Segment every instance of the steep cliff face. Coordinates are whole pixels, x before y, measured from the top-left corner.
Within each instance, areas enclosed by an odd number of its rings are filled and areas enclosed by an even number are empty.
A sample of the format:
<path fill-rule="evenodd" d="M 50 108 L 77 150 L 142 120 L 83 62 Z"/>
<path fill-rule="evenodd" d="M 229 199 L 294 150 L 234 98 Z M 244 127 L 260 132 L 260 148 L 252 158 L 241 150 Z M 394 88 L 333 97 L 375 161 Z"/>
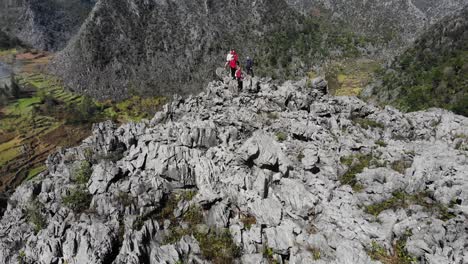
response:
<path fill-rule="evenodd" d="M 48 158 L 47 171 L 19 187 L 8 202 L 7 209 L 0 221 L 0 263 L 91 263 L 95 264 L 184 263 L 329 263 L 334 264 L 351 263 L 374 264 L 390 260 L 394 263 L 461 263 L 467 258 L 468 158 L 468 119 L 440 109 L 422 112 L 403 114 L 392 108 L 379 109 L 352 97 L 332 97 L 325 94 L 326 84 L 322 80 L 276 83 L 263 79 L 246 80 L 244 92 L 238 94 L 236 83 L 228 80 L 212 82 L 202 94 L 183 99 L 178 96 L 150 121 L 128 124 L 118 127 L 110 122 L 95 125 L 94 134 L 77 147 L 60 151 Z"/>
<path fill-rule="evenodd" d="M 79 34 L 57 58 L 54 68 L 55 72 L 62 76 L 68 86 L 100 98 L 109 98 L 120 99 L 134 92 L 145 94 L 184 94 L 197 92 L 205 85 L 206 81 L 214 77 L 213 69 L 224 64 L 227 51 L 233 47 L 240 53 L 242 62 L 249 55 L 255 57 L 259 69 L 265 70 L 270 75 L 280 69 L 280 77 L 287 71 L 291 75 L 303 71 L 313 62 L 322 59 L 332 53 L 341 54 L 345 48 L 356 49 L 352 34 L 344 36 L 338 32 L 328 37 L 319 21 L 308 20 L 289 7 L 283 0 L 261 1 L 212 1 L 204 0 L 188 1 L 140 1 L 136 0 L 116 1 L 103 0 L 98 3 Z M 340 37 L 340 42 L 330 41 Z"/>
<path fill-rule="evenodd" d="M 377 78 L 377 83 L 367 89 L 366 95 L 372 97 L 382 103 L 391 103 L 405 110 L 414 111 L 434 107 L 441 107 L 452 110 L 459 114 L 468 115 L 468 5 L 463 10 L 444 19 L 433 26 L 416 41 L 411 47 L 398 57 L 387 67 L 381 70 Z"/>
<path fill-rule="evenodd" d="M 54 51 L 62 49 L 73 35 L 77 33 L 79 28 L 85 19 L 95 3 L 95 0 L 27 0 L 15 1 L 5 0 L 0 2 L 0 28 L 19 39 L 26 44 L 30 46 L 38 49 Z"/>
<path fill-rule="evenodd" d="M 467 0 L 366 0 L 349 1 L 343 0 L 286 0 L 290 6 L 303 13 L 314 15 L 323 11 L 329 12 L 336 21 L 343 21 L 353 26 L 355 31 L 377 39 L 385 46 L 388 51 L 392 54 L 411 43 L 430 25 L 451 14 L 459 10 L 468 4 Z"/>

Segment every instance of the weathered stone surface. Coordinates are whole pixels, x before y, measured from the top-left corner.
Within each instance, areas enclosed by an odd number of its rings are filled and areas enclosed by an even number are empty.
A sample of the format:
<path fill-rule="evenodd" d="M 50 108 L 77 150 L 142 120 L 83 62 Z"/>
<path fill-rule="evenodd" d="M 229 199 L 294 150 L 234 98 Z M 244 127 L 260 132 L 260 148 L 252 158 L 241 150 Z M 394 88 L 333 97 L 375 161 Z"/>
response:
<path fill-rule="evenodd" d="M 468 133 L 468 119 L 439 109 L 422 112 L 403 114 L 392 108 L 379 109 L 354 98 L 332 97 L 306 87 L 304 81 L 276 85 L 265 79 L 259 79 L 260 92 L 234 94 L 221 82 L 211 82 L 206 92 L 183 100 L 177 97 L 150 121 L 117 126 L 110 121 L 95 125 L 93 134 L 77 147 L 58 151 L 47 159 L 48 171 L 20 186 L 11 196 L 5 212 L 0 221 L 0 263 L 17 263 L 19 256 L 27 263 L 141 263 L 142 258 L 150 263 L 207 263 L 202 247 L 195 237 L 213 235 L 228 229 L 232 237 L 232 243 L 241 249 L 238 263 L 267 263 L 272 259 L 292 263 L 376 263 L 367 254 L 373 243 L 379 244 L 391 253 L 395 242 L 405 240 L 407 253 L 428 263 L 463 263 L 466 259 L 468 195 L 468 159 L 466 150 L 460 149 L 459 139 Z M 92 150 L 92 172 L 87 183 L 76 183 L 74 168 L 89 156 Z M 78 189 L 81 197 L 92 199 L 80 210 L 74 210 L 63 200 L 66 195 Z M 378 212 L 366 208 L 392 199 L 404 199 Z M 364 127 L 356 118 L 373 120 L 381 125 Z M 351 167 L 351 181 L 343 182 L 342 177 Z M 167 239 L 179 233 L 175 242 Z M 285 138 L 278 138 L 279 131 L 285 134 Z"/>

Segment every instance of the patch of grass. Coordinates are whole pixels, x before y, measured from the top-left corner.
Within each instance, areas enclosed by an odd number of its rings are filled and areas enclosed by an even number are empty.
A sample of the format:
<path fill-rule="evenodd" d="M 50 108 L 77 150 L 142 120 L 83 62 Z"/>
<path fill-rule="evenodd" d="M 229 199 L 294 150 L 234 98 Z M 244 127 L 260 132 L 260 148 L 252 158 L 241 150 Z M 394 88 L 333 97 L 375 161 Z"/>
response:
<path fill-rule="evenodd" d="M 374 142 L 376 143 L 375 144 L 382 147 L 386 147 L 387 145 L 388 144 L 384 141 L 382 140 L 378 140 Z"/>
<path fill-rule="evenodd" d="M 404 160 L 398 160 L 391 163 L 391 168 L 399 173 L 404 175 L 406 170 L 406 169 L 411 167 L 411 162 Z"/>
<path fill-rule="evenodd" d="M 145 98 L 138 96 L 134 96 L 118 103 L 114 103 L 109 101 L 102 103 L 102 105 L 106 110 L 104 111 L 105 115 L 112 119 L 116 119 L 124 122 L 133 121 L 140 121 L 144 118 L 150 118 L 159 110 L 161 106 L 167 102 L 167 98 L 163 97 L 151 97 Z"/>
<path fill-rule="evenodd" d="M 18 254 L 18 255 L 17 259 L 19 264 L 27 263 L 26 262 L 26 253 L 22 250 L 20 250 Z"/>
<path fill-rule="evenodd" d="M 312 247 L 308 248 L 308 250 L 312 253 L 313 259 L 317 261 L 317 260 L 321 259 L 321 251 L 319 249 Z"/>
<path fill-rule="evenodd" d="M 298 161 L 301 162 L 305 156 L 303 152 L 302 151 L 298 153 L 297 158 Z"/>
<path fill-rule="evenodd" d="M 274 252 L 272 248 L 266 247 L 265 249 L 264 247 L 263 255 L 268 261 L 268 263 L 272 264 L 276 264 L 280 263 L 274 258 Z"/>
<path fill-rule="evenodd" d="M 449 212 L 449 208 L 440 203 L 433 201 L 430 197 L 428 193 L 422 192 L 414 194 L 408 194 L 404 192 L 398 191 L 393 193 L 392 197 L 382 202 L 373 204 L 365 207 L 364 211 L 377 217 L 383 211 L 391 209 L 395 210 L 399 208 L 408 208 L 412 204 L 420 205 L 427 211 L 437 215 L 438 218 L 444 221 L 446 221 L 456 216 L 453 213 Z"/>
<path fill-rule="evenodd" d="M 10 161 L 14 159 L 20 155 L 19 145 L 21 141 L 17 138 L 14 139 L 0 145 L 0 167 L 1 167 Z"/>
<path fill-rule="evenodd" d="M 37 167 L 36 167 L 30 170 L 29 171 L 26 179 L 27 181 L 31 180 L 39 174 L 47 169 L 48 168 L 44 165 L 42 165 Z"/>
<path fill-rule="evenodd" d="M 280 119 L 279 118 L 279 117 L 278 113 L 274 112 L 268 112 L 267 115 L 268 118 L 274 120 Z"/>
<path fill-rule="evenodd" d="M 340 177 L 340 181 L 342 185 L 350 185 L 354 190 L 358 192 L 363 190 L 363 186 L 356 181 L 356 175 L 362 172 L 365 168 L 369 167 L 370 163 L 373 158 L 372 154 L 359 154 L 355 155 L 352 155 L 340 158 L 341 163 L 349 167 L 345 174 Z"/>
<path fill-rule="evenodd" d="M 378 128 L 383 129 L 384 127 L 384 125 L 378 122 L 365 118 L 352 118 L 352 121 L 360 126 L 364 129 L 374 128 Z"/>
<path fill-rule="evenodd" d="M 202 254 L 204 258 L 210 261 L 215 264 L 234 263 L 234 260 L 240 257 L 241 253 L 240 248 L 235 245 L 229 232 L 229 230 L 225 229 L 221 229 L 210 232 L 206 235 L 197 233 L 193 234 L 199 243 Z"/>
<path fill-rule="evenodd" d="M 371 248 L 368 252 L 369 257 L 370 256 L 372 260 L 376 260 L 381 262 L 384 264 L 411 264 L 416 262 L 416 258 L 412 256 L 407 252 L 405 248 L 406 244 L 407 236 L 404 237 L 396 241 L 393 247 L 393 254 L 389 254 L 385 248 L 373 240 L 371 244 Z"/>
<path fill-rule="evenodd" d="M 43 204 L 36 200 L 35 200 L 31 202 L 30 202 L 26 209 L 26 210 L 25 214 L 28 221 L 31 225 L 33 225 L 35 233 L 37 234 L 38 233 L 45 227 L 47 223 L 45 218 L 42 214 L 43 208 L 44 208 Z"/>
<path fill-rule="evenodd" d="M 252 215 L 248 214 L 246 215 L 242 215 L 240 219 L 240 221 L 245 225 L 243 226 L 247 229 L 249 229 L 253 226 L 252 225 L 256 224 L 256 218 Z"/>
<path fill-rule="evenodd" d="M 287 134 L 281 131 L 279 132 L 278 132 L 275 134 L 277 141 L 282 142 L 286 140 L 287 138 Z"/>
<path fill-rule="evenodd" d="M 11 48 L 13 49 L 0 49 L 0 57 L 7 56 L 16 55 L 17 53 L 17 49 L 15 48 Z"/>
<path fill-rule="evenodd" d="M 70 189 L 69 193 L 62 197 L 63 204 L 77 213 L 79 213 L 83 212 L 88 209 L 92 199 L 92 195 L 88 192 L 88 190 L 83 187 L 79 186 Z"/>

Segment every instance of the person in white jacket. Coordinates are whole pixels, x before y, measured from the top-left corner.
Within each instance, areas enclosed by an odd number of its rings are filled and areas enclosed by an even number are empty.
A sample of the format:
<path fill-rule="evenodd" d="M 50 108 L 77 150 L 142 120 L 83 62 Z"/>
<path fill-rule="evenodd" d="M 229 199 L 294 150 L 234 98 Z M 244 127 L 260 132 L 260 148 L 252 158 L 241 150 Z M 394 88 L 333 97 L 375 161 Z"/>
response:
<path fill-rule="evenodd" d="M 234 57 L 231 50 L 229 50 L 227 55 L 226 58 L 225 68 L 227 68 L 230 62 L 230 61 L 234 59 Z"/>

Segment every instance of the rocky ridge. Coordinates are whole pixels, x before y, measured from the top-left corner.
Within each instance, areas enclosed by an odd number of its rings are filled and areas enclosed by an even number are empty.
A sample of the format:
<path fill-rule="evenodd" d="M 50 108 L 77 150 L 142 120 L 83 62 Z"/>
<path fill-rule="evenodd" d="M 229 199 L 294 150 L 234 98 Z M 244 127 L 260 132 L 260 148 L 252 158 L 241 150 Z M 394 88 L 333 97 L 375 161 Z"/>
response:
<path fill-rule="evenodd" d="M 404 114 L 390 107 L 380 109 L 352 97 L 333 97 L 326 94 L 326 83 L 321 79 L 278 84 L 266 79 L 246 79 L 244 93 L 237 93 L 236 83 L 227 79 L 210 83 L 204 92 L 184 99 L 178 96 L 151 120 L 116 127 L 111 121 L 95 125 L 93 134 L 78 147 L 61 150 L 47 159 L 48 171 L 19 187 L 12 196 L 0 222 L 0 263 L 69 263 L 265 263 L 380 263 L 370 257 L 374 253 L 393 255 L 398 253 L 423 263 L 463 263 L 467 261 L 468 165 L 468 119 L 440 109 Z M 395 198 L 405 202 L 388 207 Z"/>

